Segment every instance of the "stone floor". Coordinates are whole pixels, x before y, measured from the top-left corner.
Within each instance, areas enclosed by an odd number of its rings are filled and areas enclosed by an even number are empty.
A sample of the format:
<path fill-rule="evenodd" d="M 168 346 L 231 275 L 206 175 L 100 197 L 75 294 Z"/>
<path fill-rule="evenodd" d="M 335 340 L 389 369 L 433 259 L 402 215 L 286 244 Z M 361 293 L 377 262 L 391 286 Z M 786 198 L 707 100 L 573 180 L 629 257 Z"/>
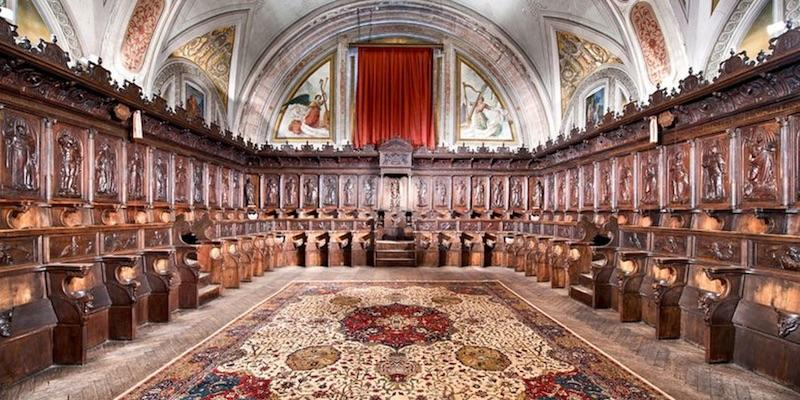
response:
<path fill-rule="evenodd" d="M 637 373 L 677 399 L 798 399 L 800 394 L 732 364 L 711 365 L 704 363 L 701 349 L 680 340 L 655 341 L 652 328 L 640 323 L 617 323 L 617 315 L 610 310 L 593 310 L 569 298 L 565 290 L 557 290 L 507 269 L 493 268 L 310 268 L 290 267 L 271 272 L 239 289 L 226 291 L 222 297 L 197 310 L 180 310 L 170 324 L 150 324 L 141 329 L 139 338 L 134 341 L 111 341 L 90 352 L 88 364 L 81 366 L 53 367 L 13 386 L 1 390 L 0 399 L 28 399 L 69 400 L 112 399 L 210 335 L 293 280 L 499 280 L 564 325 Z"/>

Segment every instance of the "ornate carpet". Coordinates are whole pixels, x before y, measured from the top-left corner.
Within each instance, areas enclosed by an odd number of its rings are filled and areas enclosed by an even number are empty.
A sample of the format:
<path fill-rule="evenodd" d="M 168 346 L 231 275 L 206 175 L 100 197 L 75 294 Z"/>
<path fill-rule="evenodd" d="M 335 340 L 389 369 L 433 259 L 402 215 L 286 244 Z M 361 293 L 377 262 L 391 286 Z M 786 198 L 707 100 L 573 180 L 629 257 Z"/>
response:
<path fill-rule="evenodd" d="M 122 396 L 126 399 L 358 399 L 372 400 L 393 399 L 425 400 L 462 399 L 662 399 L 667 397 L 652 386 L 631 373 L 551 319 L 496 281 L 464 282 L 294 282 L 161 370 Z"/>

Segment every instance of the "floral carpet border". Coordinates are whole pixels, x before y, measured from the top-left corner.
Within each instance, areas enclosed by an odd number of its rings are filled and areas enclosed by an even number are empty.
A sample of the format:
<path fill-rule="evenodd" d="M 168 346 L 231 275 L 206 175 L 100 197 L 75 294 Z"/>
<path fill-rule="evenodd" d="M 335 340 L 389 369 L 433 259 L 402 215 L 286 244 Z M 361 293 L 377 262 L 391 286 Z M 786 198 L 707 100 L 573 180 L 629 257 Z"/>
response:
<path fill-rule="evenodd" d="M 559 349 L 560 357 L 584 371 L 592 380 L 620 399 L 673 399 L 671 397 L 561 324 L 498 280 L 482 281 L 470 280 L 466 281 L 293 281 L 221 328 L 206 339 L 188 350 L 116 398 L 119 399 L 159 400 L 168 399 L 190 387 L 217 366 L 241 355 L 240 346 L 261 327 L 271 322 L 274 313 L 299 296 L 334 294 L 346 288 L 379 286 L 394 289 L 414 286 L 427 287 L 444 287 L 457 293 L 477 295 L 491 295 L 513 311 L 525 325 L 542 337 L 553 347 Z"/>

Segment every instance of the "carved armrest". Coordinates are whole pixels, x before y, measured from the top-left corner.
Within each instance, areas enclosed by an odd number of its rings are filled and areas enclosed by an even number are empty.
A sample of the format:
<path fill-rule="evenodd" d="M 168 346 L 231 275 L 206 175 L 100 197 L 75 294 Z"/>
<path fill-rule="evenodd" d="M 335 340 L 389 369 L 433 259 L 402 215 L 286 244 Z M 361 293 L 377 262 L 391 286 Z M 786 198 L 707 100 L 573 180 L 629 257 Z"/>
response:
<path fill-rule="evenodd" d="M 639 289 L 629 286 L 636 286 L 635 283 L 640 281 L 644 274 L 647 258 L 651 256 L 651 252 L 641 251 L 624 251 L 619 253 L 618 265 L 614 268 L 617 274 L 618 287 L 625 291 L 633 291 Z"/>
<path fill-rule="evenodd" d="M 692 259 L 677 257 L 653 257 L 653 265 L 654 281 L 652 285 L 655 303 L 669 302 L 672 303 L 677 303 L 679 299 L 682 288 L 686 285 L 686 281 L 688 266 L 692 263 Z M 665 277 L 658 273 L 661 271 L 667 272 L 667 276 Z"/>
<path fill-rule="evenodd" d="M 49 295 L 60 321 L 84 320 L 95 308 L 94 297 L 91 285 L 92 281 L 90 277 L 94 265 L 90 263 L 63 263 L 46 265 L 45 269 L 50 280 Z"/>
<path fill-rule="evenodd" d="M 155 285 L 163 285 L 163 289 L 169 288 L 175 281 L 175 276 L 177 271 L 174 262 L 175 250 L 167 249 L 146 249 L 139 252 L 142 257 L 145 272 L 152 288 L 157 289 Z"/>
<path fill-rule="evenodd" d="M 712 281 L 719 281 L 721 290 L 717 292 L 704 290 L 699 290 L 697 302 L 697 308 L 703 313 L 704 321 L 708 324 L 730 323 L 733 317 L 736 307 L 742 296 L 744 280 L 744 275 L 750 273 L 749 269 L 741 267 L 715 266 L 704 266 L 703 271 L 706 277 Z"/>
<path fill-rule="evenodd" d="M 138 256 L 103 256 L 95 259 L 103 266 L 106 278 L 106 284 L 109 290 L 109 294 L 116 304 L 133 304 L 137 302 L 137 292 L 141 285 L 139 264 L 140 260 Z"/>

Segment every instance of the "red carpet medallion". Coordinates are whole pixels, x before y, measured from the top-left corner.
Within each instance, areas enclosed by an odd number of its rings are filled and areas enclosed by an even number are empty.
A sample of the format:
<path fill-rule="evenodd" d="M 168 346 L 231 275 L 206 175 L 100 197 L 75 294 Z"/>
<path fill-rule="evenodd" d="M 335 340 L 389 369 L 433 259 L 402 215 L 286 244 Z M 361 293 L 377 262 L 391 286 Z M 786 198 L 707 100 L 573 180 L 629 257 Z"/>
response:
<path fill-rule="evenodd" d="M 425 400 L 460 399 L 662 399 L 667 397 L 534 308 L 499 282 L 337 282 L 293 283 L 124 395 L 124 399 L 360 399 L 366 400 L 393 399 Z"/>

